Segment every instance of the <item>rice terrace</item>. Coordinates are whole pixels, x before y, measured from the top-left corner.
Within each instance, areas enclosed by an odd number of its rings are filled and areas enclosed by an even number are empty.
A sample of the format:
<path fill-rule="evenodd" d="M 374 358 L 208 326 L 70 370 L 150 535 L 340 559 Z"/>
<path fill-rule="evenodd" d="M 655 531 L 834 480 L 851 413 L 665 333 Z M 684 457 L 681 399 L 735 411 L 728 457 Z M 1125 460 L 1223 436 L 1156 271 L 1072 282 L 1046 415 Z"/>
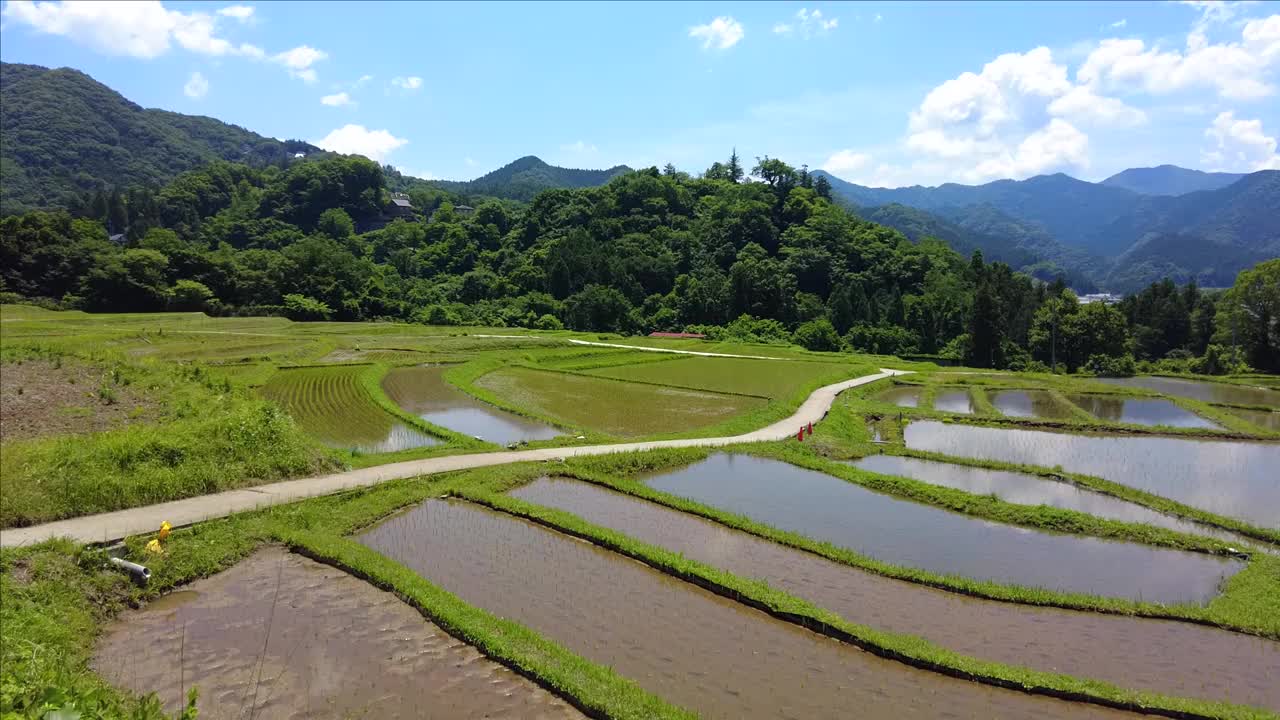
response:
<path fill-rule="evenodd" d="M 99 701 L 180 713 L 193 687 L 201 717 L 235 717 L 242 707 L 271 716 L 310 706 L 409 717 L 422 692 L 449 716 L 833 716 L 854 701 L 869 716 L 897 717 L 943 703 L 965 717 L 1087 717 L 1149 713 L 1177 717 L 1267 717 L 1280 709 L 1280 498 L 1271 469 L 1280 461 L 1280 434 L 1248 417 L 1277 412 L 1264 377 L 1185 381 L 1226 394 L 1050 374 L 981 372 L 878 356 L 808 352 L 792 346 L 625 337 L 552 331 L 218 318 L 196 313 L 99 316 L 7 304 L 3 309 L 6 426 L 23 428 L 4 439 L 3 541 L 6 645 L 23 637 L 39 652 L 7 654 L 25 682 L 92 688 Z M 133 583 L 110 556 L 146 565 L 149 582 Z M 28 392 L 45 393 L 40 413 L 11 416 Z M 334 633 L 334 626 L 396 627 L 395 635 Z M 1105 443 L 1160 443 L 1149 451 L 1111 450 Z M 91 422 L 98 415 L 135 419 L 104 428 Z M 164 521 L 162 551 L 147 550 Z M 219 502 L 252 495 L 252 505 Z"/>

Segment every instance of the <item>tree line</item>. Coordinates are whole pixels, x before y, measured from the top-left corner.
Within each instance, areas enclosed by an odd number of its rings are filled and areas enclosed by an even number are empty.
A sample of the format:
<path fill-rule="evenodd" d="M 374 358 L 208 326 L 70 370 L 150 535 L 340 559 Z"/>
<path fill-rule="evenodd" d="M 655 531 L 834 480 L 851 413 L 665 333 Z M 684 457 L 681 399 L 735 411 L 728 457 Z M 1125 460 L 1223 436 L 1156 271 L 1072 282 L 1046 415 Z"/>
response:
<path fill-rule="evenodd" d="M 1125 373 L 1153 362 L 1165 369 L 1226 373 L 1243 367 L 1280 371 L 1280 261 L 1267 261 L 1246 272 L 1224 293 L 1160 282 L 1116 304 L 1080 303 L 1062 280 L 1046 284 L 975 254 L 966 259 L 935 238 L 912 242 L 895 230 L 861 219 L 832 201 L 826 179 L 766 156 L 747 169 L 736 153 L 695 178 L 668 166 L 624 173 L 599 188 L 544 190 L 529 203 L 482 201 L 466 215 L 456 210 L 461 198 L 440 188 L 406 187 L 397 175 L 364 158 L 335 156 L 264 169 L 219 161 L 158 187 L 112 190 L 57 211 L 36 211 L 0 219 L 0 288 L 9 300 L 42 298 L 46 304 L 96 311 L 200 310 L 214 314 L 278 314 L 301 320 L 400 320 L 442 325 L 488 325 L 615 332 L 698 331 L 714 337 L 798 343 L 810 349 L 948 356 L 975 366 Z M 419 214 L 414 220 L 388 218 L 389 180 L 411 195 Z"/>

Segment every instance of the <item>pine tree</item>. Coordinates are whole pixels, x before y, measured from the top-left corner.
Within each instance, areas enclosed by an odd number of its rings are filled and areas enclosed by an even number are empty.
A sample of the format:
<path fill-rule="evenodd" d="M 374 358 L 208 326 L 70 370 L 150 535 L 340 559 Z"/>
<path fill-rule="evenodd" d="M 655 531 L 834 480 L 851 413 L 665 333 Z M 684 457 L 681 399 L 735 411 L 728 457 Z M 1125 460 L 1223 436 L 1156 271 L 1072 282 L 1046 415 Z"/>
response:
<path fill-rule="evenodd" d="M 734 147 L 726 169 L 730 180 L 735 183 L 739 183 L 745 178 L 745 173 Z"/>

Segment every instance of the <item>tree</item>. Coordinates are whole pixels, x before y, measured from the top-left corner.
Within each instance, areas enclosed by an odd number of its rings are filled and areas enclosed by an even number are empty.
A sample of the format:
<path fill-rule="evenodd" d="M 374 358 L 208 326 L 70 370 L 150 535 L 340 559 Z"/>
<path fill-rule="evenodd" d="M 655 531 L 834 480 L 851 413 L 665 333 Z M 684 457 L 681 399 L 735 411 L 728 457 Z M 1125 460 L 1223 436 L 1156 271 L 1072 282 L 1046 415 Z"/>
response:
<path fill-rule="evenodd" d="M 328 305 L 318 300 L 299 294 L 285 294 L 283 308 L 285 316 L 296 321 L 313 321 L 328 320 L 333 312 Z"/>
<path fill-rule="evenodd" d="M 586 288 L 566 299 L 565 304 L 568 326 L 576 330 L 617 332 L 625 329 L 631 309 L 630 303 L 617 289 L 601 285 L 588 285 Z"/>
<path fill-rule="evenodd" d="M 171 309 L 182 311 L 204 311 L 212 308 L 217 302 L 213 292 L 202 283 L 186 279 L 178 279 L 170 292 L 169 304 Z"/>
<path fill-rule="evenodd" d="M 1264 372 L 1280 373 L 1280 258 L 1262 262 L 1240 273 L 1232 287 L 1225 294 L 1218 307 L 1217 318 L 1218 331 L 1214 342 L 1238 347 L 1249 365 Z"/>
<path fill-rule="evenodd" d="M 817 179 L 814 183 L 814 188 L 818 196 L 828 201 L 832 200 L 832 188 L 831 184 L 824 175 L 818 175 Z"/>
<path fill-rule="evenodd" d="M 729 180 L 734 183 L 741 183 L 745 176 L 745 173 L 738 156 L 735 147 L 732 151 L 731 156 L 725 167 L 725 171 Z"/>
<path fill-rule="evenodd" d="M 793 339 L 795 343 L 811 351 L 838 351 L 841 346 L 840 336 L 827 318 L 821 317 L 804 323 L 798 327 L 794 334 Z"/>
<path fill-rule="evenodd" d="M 317 222 L 317 231 L 337 241 L 343 241 L 355 234 L 355 225 L 349 214 L 340 208 L 330 208 L 321 213 Z"/>

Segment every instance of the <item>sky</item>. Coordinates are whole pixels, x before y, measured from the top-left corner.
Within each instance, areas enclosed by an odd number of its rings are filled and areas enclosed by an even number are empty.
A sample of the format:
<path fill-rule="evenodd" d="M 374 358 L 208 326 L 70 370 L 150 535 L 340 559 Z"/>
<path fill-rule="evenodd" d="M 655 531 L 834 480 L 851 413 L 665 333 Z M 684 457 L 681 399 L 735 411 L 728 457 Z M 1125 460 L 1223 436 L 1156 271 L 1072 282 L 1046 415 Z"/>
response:
<path fill-rule="evenodd" d="M 983 182 L 1057 172 L 1097 181 L 1123 169 L 1169 163 L 1202 170 L 1243 172 L 1280 167 L 1280 2 L 902 3 L 575 3 L 31 2 L 6 1 L 0 11 L 0 59 L 84 71 L 140 105 L 215 117 L 268 136 L 305 140 L 337 152 L 359 153 L 423 178 L 470 179 L 530 153 L 556 165 L 584 168 L 665 165 L 697 174 L 735 149 L 746 160 L 767 155 L 869 186 Z"/>

